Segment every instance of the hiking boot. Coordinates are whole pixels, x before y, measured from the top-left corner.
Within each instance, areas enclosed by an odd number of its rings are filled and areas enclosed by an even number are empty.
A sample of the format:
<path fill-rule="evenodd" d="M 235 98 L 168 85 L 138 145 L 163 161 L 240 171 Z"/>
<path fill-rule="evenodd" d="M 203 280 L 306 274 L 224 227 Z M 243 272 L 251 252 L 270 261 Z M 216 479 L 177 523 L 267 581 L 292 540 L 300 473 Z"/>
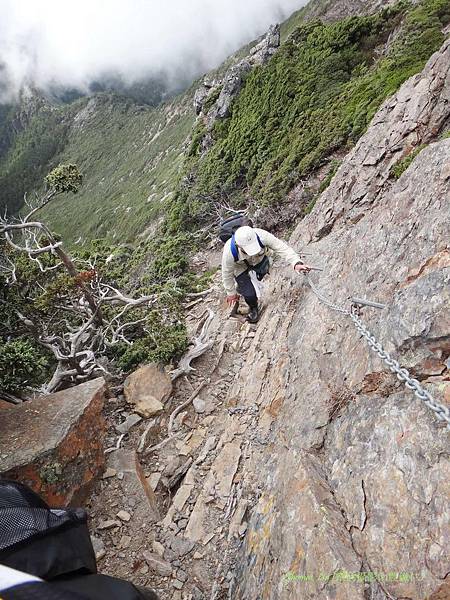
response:
<path fill-rule="evenodd" d="M 255 323 L 259 320 L 260 312 L 258 306 L 254 307 L 251 307 L 249 312 L 247 316 L 247 320 L 251 323 Z"/>

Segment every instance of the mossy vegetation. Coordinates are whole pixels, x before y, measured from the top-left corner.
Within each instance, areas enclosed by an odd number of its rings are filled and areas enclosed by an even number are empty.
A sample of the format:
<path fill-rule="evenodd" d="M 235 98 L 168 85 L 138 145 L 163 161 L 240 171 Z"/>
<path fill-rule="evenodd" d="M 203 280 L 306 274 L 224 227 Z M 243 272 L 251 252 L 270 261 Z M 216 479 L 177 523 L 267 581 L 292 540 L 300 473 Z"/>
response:
<path fill-rule="evenodd" d="M 47 357 L 36 345 L 33 341 L 24 337 L 19 337 L 3 343 L 0 341 L 0 389 L 8 393 L 16 394 L 24 389 L 24 387 L 33 387 L 43 383 L 48 374 L 49 361 Z"/>

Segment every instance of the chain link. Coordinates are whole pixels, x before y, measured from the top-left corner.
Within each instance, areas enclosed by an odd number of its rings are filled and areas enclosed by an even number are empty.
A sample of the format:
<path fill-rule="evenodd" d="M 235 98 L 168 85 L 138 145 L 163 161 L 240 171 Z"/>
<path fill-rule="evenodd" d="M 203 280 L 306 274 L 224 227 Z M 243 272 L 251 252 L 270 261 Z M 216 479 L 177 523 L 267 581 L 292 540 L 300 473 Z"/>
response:
<path fill-rule="evenodd" d="M 311 279 L 307 274 L 306 279 L 310 287 L 317 297 L 326 305 L 330 308 L 347 316 L 351 316 L 351 312 L 348 310 L 331 302 L 324 296 L 322 294 L 314 284 Z"/>
<path fill-rule="evenodd" d="M 308 275 L 305 276 L 308 284 L 316 296 L 327 306 L 333 310 L 350 317 L 356 328 L 368 344 L 371 349 L 376 352 L 381 359 L 387 364 L 389 368 L 408 389 L 414 392 L 415 396 L 423 402 L 433 411 L 438 419 L 447 423 L 447 427 L 450 431 L 450 409 L 434 400 L 430 393 L 423 388 L 418 380 L 414 379 L 406 368 L 402 368 L 397 360 L 393 359 L 388 352 L 384 350 L 381 344 L 377 341 L 375 337 L 367 328 L 357 314 L 355 309 L 351 311 L 337 305 L 329 301 L 318 289 L 313 283 Z"/>

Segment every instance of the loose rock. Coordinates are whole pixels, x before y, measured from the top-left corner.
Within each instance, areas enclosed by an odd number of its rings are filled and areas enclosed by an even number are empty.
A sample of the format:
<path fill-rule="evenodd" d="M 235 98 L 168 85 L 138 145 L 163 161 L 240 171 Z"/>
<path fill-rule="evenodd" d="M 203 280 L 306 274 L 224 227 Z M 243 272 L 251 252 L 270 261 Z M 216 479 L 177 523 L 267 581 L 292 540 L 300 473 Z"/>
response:
<path fill-rule="evenodd" d="M 131 517 L 130 513 L 124 510 L 122 510 L 118 512 L 116 516 L 123 521 L 126 522 L 130 521 Z"/>
<path fill-rule="evenodd" d="M 97 527 L 98 530 L 105 530 L 110 529 L 114 527 L 120 527 L 121 523 L 119 521 L 113 520 L 104 520 L 106 521 L 101 521 Z"/>
<path fill-rule="evenodd" d="M 116 429 L 119 433 L 124 434 L 128 433 L 131 428 L 135 425 L 142 421 L 142 417 L 137 414 L 133 413 L 133 414 L 129 415 L 124 422 L 116 426 Z"/>
<path fill-rule="evenodd" d="M 162 576 L 170 576 L 172 572 L 172 566 L 158 555 L 148 551 L 144 551 L 143 555 L 148 565 L 154 572 L 159 574 Z"/>
<path fill-rule="evenodd" d="M 168 374 L 157 365 L 153 364 L 149 364 L 142 367 L 130 375 L 126 380 L 124 386 L 124 391 L 127 402 L 133 405 L 136 412 L 144 418 L 148 418 L 161 412 L 164 407 L 164 403 L 169 397 L 172 391 L 172 383 Z"/>

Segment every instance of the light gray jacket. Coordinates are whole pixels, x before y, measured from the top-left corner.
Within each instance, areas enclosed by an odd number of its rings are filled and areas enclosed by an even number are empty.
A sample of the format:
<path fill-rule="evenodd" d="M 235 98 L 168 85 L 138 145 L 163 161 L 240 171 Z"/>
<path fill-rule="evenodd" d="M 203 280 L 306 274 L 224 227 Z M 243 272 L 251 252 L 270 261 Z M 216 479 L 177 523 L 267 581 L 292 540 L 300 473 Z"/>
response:
<path fill-rule="evenodd" d="M 235 294 L 236 286 L 235 278 L 245 271 L 248 267 L 245 260 L 251 265 L 256 265 L 267 255 L 282 259 L 293 267 L 298 263 L 303 263 L 298 254 L 289 246 L 284 242 L 266 230 L 255 228 L 254 229 L 265 247 L 259 254 L 251 257 L 244 256 L 238 248 L 239 261 L 235 261 L 231 251 L 231 239 L 226 242 L 223 250 L 222 261 L 222 280 L 227 295 L 231 295 Z"/>

